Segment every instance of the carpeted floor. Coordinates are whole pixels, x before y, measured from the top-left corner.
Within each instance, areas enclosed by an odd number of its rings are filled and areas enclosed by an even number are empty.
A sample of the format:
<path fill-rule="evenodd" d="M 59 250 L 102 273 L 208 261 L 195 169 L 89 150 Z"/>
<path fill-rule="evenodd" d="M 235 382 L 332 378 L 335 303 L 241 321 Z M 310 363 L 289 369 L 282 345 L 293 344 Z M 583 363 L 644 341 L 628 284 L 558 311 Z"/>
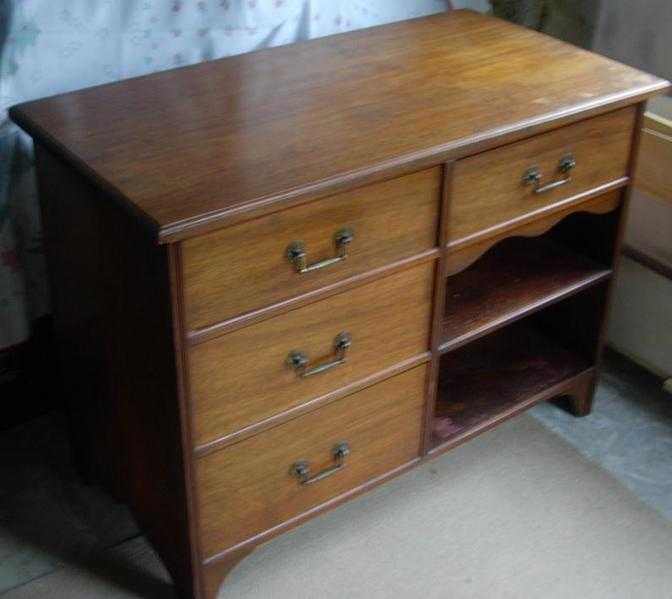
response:
<path fill-rule="evenodd" d="M 525 415 L 260 548 L 233 570 L 220 598 L 386 597 L 460 598 L 672 598 L 672 525 L 668 519 L 666 485 L 670 484 L 672 421 L 669 396 L 660 395 L 655 380 L 617 359 L 611 359 L 599 390 L 594 415 L 578 421 L 551 406 L 542 406 Z M 7 599 L 47 598 L 64 599 L 141 597 L 172 598 L 173 594 L 164 570 L 122 506 L 114 505 L 104 494 L 81 486 L 70 468 L 62 423 L 47 419 L 0 438 L 0 450 L 3 485 L 0 494 L 0 590 Z M 627 421 L 643 438 L 628 437 Z"/>
<path fill-rule="evenodd" d="M 567 441 L 583 455 L 598 464 L 650 506 L 672 521 L 672 395 L 662 390 L 662 381 L 618 354 L 609 351 L 605 368 L 602 374 L 593 411 L 589 417 L 578 419 L 550 404 L 540 404 L 530 412 L 544 425 Z"/>

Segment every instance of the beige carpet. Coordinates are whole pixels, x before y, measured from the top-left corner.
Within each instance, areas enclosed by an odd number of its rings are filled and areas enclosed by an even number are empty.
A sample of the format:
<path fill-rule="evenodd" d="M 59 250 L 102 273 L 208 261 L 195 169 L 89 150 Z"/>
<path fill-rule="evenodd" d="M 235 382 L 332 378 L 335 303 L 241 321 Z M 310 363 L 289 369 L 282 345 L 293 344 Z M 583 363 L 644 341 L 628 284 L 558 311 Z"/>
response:
<path fill-rule="evenodd" d="M 526 415 L 436 460 L 258 549 L 233 571 L 219 598 L 335 598 L 372 599 L 393 597 L 462 599 L 466 598 L 509 599 L 565 598 L 598 599 L 672 599 L 672 524 L 648 508 L 604 472 Z M 158 563 L 140 539 L 102 555 L 89 568 L 69 567 L 5 594 L 6 599 L 50 598 L 55 599 L 150 597 L 173 597 Z"/>

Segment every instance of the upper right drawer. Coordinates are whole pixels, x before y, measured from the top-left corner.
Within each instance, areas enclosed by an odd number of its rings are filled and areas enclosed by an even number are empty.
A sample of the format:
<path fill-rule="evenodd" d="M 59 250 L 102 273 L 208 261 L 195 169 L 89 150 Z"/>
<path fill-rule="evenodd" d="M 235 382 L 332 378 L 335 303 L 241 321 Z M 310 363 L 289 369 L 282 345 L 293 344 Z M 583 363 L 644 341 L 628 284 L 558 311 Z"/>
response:
<path fill-rule="evenodd" d="M 448 237 L 451 245 L 471 237 L 479 237 L 533 218 L 535 213 L 544 212 L 579 195 L 627 176 L 631 142 L 636 118 L 636 107 L 629 107 L 577 123 L 522 141 L 479 154 L 456 162 L 454 171 Z"/>

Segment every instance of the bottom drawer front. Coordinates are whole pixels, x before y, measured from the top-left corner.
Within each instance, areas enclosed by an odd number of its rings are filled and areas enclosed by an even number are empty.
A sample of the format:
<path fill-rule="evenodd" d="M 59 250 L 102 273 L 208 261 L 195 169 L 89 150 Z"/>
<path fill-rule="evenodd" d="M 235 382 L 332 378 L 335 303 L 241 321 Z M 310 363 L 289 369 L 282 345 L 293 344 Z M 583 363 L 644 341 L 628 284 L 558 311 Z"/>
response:
<path fill-rule="evenodd" d="M 418 457 L 423 416 L 426 366 L 423 365 L 330 404 L 320 409 L 200 459 L 196 463 L 201 536 L 204 557 L 210 556 L 287 520 Z M 335 455 L 335 448 L 346 444 L 350 454 Z"/>

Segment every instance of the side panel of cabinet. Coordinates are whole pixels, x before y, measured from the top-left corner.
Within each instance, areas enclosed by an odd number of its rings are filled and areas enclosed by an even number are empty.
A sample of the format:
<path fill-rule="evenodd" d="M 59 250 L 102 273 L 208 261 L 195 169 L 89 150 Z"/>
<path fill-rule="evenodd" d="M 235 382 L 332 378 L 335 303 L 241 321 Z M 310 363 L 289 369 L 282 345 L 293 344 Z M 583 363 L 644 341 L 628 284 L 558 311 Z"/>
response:
<path fill-rule="evenodd" d="M 38 144 L 36 148 L 37 169 L 53 304 L 60 379 L 53 386 L 64 394 L 69 414 L 74 453 L 79 470 L 88 482 L 102 485 L 122 501 L 128 503 L 172 575 L 175 585 L 188 597 L 192 592 L 192 567 L 184 475 L 172 323 L 168 248 L 154 244 L 128 215 L 118 208 L 113 201 L 55 155 Z"/>

